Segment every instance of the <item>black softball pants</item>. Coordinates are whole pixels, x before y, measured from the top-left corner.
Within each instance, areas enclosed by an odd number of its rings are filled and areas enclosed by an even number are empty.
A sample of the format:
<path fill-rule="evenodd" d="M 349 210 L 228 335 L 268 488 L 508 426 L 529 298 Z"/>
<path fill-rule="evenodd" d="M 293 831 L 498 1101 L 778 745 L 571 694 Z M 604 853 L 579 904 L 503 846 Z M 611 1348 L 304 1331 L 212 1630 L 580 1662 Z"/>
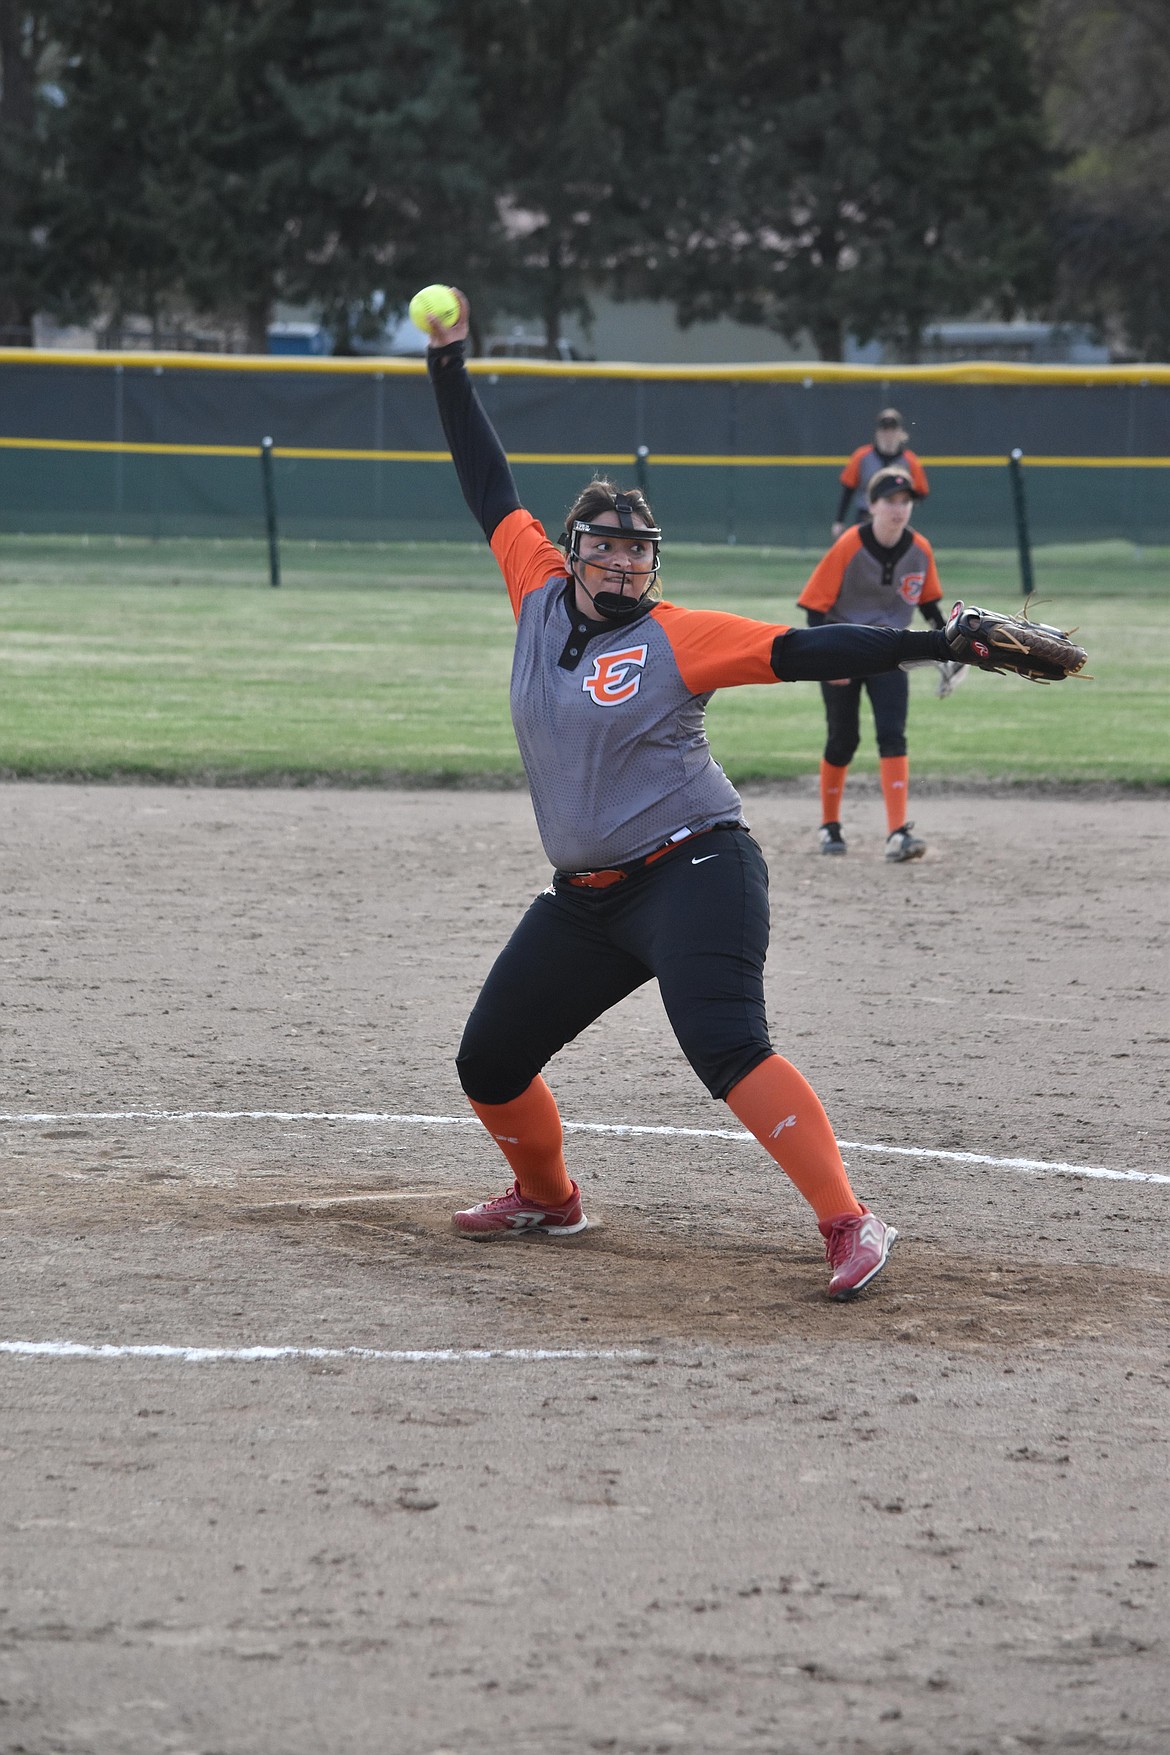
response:
<path fill-rule="evenodd" d="M 534 900 L 494 965 L 468 1021 L 456 1063 L 463 1091 L 478 1103 L 502 1104 L 519 1096 L 560 1048 L 643 983 L 656 977 L 670 1023 L 687 1058 L 714 1098 L 720 1098 L 772 1052 L 766 1023 L 763 971 L 769 936 L 767 869 L 761 849 L 746 831 L 722 827 L 683 843 L 678 850 L 607 889 L 574 888 L 562 879 Z"/>
<path fill-rule="evenodd" d="M 848 766 L 860 742 L 860 701 L 863 688 L 868 692 L 873 713 L 879 755 L 887 758 L 907 755 L 906 728 L 909 698 L 909 678 L 903 670 L 896 669 L 842 683 L 822 682 L 821 688 L 826 710 L 828 733 L 824 751 L 824 760 L 834 766 Z"/>

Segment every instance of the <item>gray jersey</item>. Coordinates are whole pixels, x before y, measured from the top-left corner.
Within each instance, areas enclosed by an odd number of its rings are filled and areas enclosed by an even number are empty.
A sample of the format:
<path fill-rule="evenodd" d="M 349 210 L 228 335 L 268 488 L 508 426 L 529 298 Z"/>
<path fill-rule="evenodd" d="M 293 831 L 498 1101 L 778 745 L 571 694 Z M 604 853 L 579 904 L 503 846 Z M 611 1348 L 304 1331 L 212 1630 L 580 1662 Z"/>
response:
<path fill-rule="evenodd" d="M 857 520 L 867 520 L 871 513 L 868 497 L 869 482 L 879 470 L 894 466 L 904 469 L 910 476 L 915 493 L 921 498 L 928 494 L 928 481 L 921 462 L 916 453 L 906 447 L 890 455 L 879 452 L 874 444 L 858 448 L 853 452 L 841 475 L 842 485 L 853 490 L 852 511 Z"/>
<path fill-rule="evenodd" d="M 555 868 L 566 871 L 599 870 L 630 863 L 661 847 L 683 829 L 695 834 L 718 823 L 743 820 L 740 797 L 710 752 L 704 726 L 706 704 L 717 687 L 777 681 L 771 666 L 772 644 L 787 628 L 719 612 L 693 611 L 659 602 L 635 620 L 594 632 L 571 604 L 564 557 L 527 511 L 511 513 L 493 534 L 492 547 L 507 582 L 518 624 L 511 685 L 512 716 L 544 849 Z"/>
<path fill-rule="evenodd" d="M 882 550 L 874 541 L 871 527 L 853 527 L 844 533 L 821 560 L 797 601 L 802 608 L 822 611 L 829 622 L 846 622 L 907 629 L 917 606 L 939 600 L 942 594 L 931 546 L 925 538 L 908 528 L 902 541 L 890 550 Z"/>

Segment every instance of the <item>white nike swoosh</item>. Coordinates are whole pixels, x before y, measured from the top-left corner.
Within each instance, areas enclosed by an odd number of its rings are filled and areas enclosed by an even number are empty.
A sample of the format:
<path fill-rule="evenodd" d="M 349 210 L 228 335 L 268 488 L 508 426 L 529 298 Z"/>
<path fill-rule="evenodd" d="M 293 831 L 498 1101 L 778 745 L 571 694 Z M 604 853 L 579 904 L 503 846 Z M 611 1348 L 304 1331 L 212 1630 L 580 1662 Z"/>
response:
<path fill-rule="evenodd" d="M 697 865 L 720 856 L 717 854 L 697 858 L 693 856 L 691 861 L 692 865 Z"/>

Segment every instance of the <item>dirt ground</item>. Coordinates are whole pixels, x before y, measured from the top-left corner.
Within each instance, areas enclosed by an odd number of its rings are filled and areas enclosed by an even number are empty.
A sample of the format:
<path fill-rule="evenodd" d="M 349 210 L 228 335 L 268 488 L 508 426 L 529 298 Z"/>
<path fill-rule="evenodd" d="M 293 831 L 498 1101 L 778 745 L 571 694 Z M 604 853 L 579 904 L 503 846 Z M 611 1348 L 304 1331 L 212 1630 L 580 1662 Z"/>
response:
<path fill-rule="evenodd" d="M 808 1073 L 828 1106 L 860 1194 L 902 1233 L 886 1275 L 861 1301 L 833 1307 L 808 1211 L 755 1144 L 700 1133 L 569 1134 L 569 1157 L 596 1226 L 576 1240 L 467 1245 L 449 1231 L 451 1206 L 503 1187 L 498 1157 L 476 1127 L 351 1116 L 466 1116 L 451 1062 L 463 1018 L 494 953 L 547 873 L 524 794 L 217 790 L 0 786 L 0 1262 L 0 1341 L 398 1349 L 575 1349 L 572 1360 L 308 1358 L 209 1363 L 0 1354 L 0 1750 L 6 1755 L 576 1755 L 705 1755 L 1006 1755 L 1006 1751 L 1164 1754 L 1170 1747 L 1170 1546 L 1166 1504 L 1170 1327 L 1166 932 L 1170 799 L 973 793 L 919 797 L 914 818 L 930 849 L 920 865 L 885 867 L 878 797 L 855 788 L 846 860 L 819 858 L 807 788 L 750 794 L 747 811 L 773 872 L 770 1006 L 777 1046 Z M 566 1050 L 549 1074 L 568 1122 L 734 1131 L 685 1067 L 650 988 Z"/>

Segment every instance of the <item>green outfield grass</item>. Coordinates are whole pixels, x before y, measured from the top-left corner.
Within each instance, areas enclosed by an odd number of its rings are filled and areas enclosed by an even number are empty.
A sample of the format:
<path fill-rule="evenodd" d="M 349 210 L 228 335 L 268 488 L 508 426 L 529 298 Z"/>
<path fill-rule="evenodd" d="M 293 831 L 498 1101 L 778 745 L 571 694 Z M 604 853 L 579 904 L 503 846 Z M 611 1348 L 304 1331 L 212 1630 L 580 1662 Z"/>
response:
<path fill-rule="evenodd" d="M 0 540 L 0 770 L 8 775 L 224 781 L 516 778 L 520 771 L 506 705 L 513 622 L 493 564 L 483 544 L 285 545 L 282 590 L 270 590 L 262 543 L 5 537 Z M 934 670 L 914 672 L 910 736 L 915 775 L 1170 785 L 1170 553 L 1115 543 L 1037 551 L 1038 617 L 1079 626 L 1095 680 L 1040 689 L 1011 678 L 975 675 L 947 702 L 933 698 Z M 735 779 L 785 778 L 814 772 L 824 734 L 821 701 L 815 685 L 725 691 L 709 714 L 713 749 Z M 666 551 L 664 593 L 676 602 L 724 608 L 770 621 L 802 621 L 793 601 L 818 556 L 793 551 L 680 545 Z M 940 554 L 944 593 L 1004 609 L 1020 603 L 1016 557 L 1001 550 Z M 869 727 L 856 766 L 876 766 Z"/>

